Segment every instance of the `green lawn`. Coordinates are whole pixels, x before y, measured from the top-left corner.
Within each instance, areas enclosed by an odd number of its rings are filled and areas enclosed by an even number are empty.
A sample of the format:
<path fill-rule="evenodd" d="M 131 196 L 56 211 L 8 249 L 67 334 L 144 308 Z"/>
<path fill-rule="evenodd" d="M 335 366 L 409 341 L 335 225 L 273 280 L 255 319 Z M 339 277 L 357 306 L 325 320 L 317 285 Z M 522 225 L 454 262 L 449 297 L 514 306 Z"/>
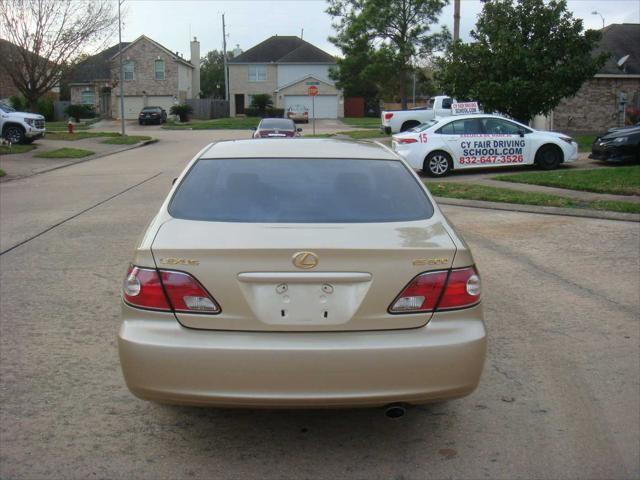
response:
<path fill-rule="evenodd" d="M 562 170 L 546 172 L 529 172 L 497 176 L 495 180 L 539 185 L 600 193 L 606 193 L 624 195 L 640 195 L 640 166 L 616 167 L 613 166 L 586 170 Z"/>
<path fill-rule="evenodd" d="M 53 121 L 51 122 L 46 122 L 46 126 L 47 132 L 52 131 L 62 131 L 66 132 L 68 127 L 68 121 Z M 88 120 L 78 123 L 74 123 L 74 130 L 85 130 L 89 128 L 92 124 L 97 122 L 101 119 L 97 118 L 95 119 Z"/>
<path fill-rule="evenodd" d="M 80 131 L 72 134 L 65 132 L 48 132 L 45 138 L 49 140 L 55 140 L 74 141 L 83 139 L 87 138 L 104 137 L 117 137 L 121 134 L 117 132 L 94 132 Z"/>
<path fill-rule="evenodd" d="M 343 123 L 356 128 L 379 128 L 381 123 L 380 118 L 376 117 L 346 117 L 341 119 Z"/>
<path fill-rule="evenodd" d="M 597 135 L 578 135 L 573 137 L 578 144 L 578 148 L 579 152 L 591 152 L 591 146 Z"/>
<path fill-rule="evenodd" d="M 63 158 L 81 158 L 92 155 L 96 152 L 82 149 L 68 148 L 61 148 L 56 150 L 42 152 L 35 155 L 35 156 L 43 158 L 54 158 L 58 159 Z"/>
<path fill-rule="evenodd" d="M 364 130 L 342 131 L 337 134 L 348 136 L 353 139 L 358 139 L 379 138 L 386 137 L 390 136 L 384 133 L 379 130 L 373 129 L 368 129 Z"/>
<path fill-rule="evenodd" d="M 132 145 L 144 141 L 152 139 L 148 136 L 120 136 L 116 137 L 110 138 L 101 142 L 101 143 L 119 145 Z"/>
<path fill-rule="evenodd" d="M 630 213 L 640 213 L 640 204 L 622 201 L 594 201 L 586 202 L 559 196 L 540 193 L 524 192 L 508 189 L 469 184 L 446 182 L 431 182 L 427 181 L 426 184 L 433 195 L 441 197 L 508 203 L 571 208 L 583 208 Z"/>
<path fill-rule="evenodd" d="M 35 149 L 37 145 L 25 145 L 17 144 L 10 147 L 6 146 L 0 146 L 0 155 L 17 154 L 24 153 Z"/>
<path fill-rule="evenodd" d="M 319 134 L 304 134 L 303 137 L 306 138 L 330 138 L 335 136 L 335 134 L 327 133 L 323 133 Z"/>
<path fill-rule="evenodd" d="M 188 129 L 198 130 L 215 129 L 249 129 L 257 127 L 257 126 L 261 119 L 258 117 L 231 117 L 208 120 L 195 120 L 185 123 L 174 122 L 170 120 L 161 128 L 166 129 L 173 130 Z"/>

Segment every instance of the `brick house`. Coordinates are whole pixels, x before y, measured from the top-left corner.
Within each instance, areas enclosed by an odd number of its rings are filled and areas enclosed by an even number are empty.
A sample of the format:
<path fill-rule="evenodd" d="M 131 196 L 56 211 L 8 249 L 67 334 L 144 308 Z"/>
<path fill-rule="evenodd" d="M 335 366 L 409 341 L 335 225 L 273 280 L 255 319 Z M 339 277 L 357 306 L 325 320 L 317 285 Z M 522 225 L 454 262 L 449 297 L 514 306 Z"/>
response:
<path fill-rule="evenodd" d="M 533 126 L 576 134 L 583 133 L 598 133 L 623 124 L 624 120 L 619 104 L 619 93 L 626 93 L 627 107 L 640 108 L 640 24 L 612 24 L 602 29 L 602 38 L 596 51 L 608 53 L 609 57 L 606 63 L 594 77 L 584 83 L 575 96 L 563 99 L 548 117 L 537 117 Z"/>
<path fill-rule="evenodd" d="M 135 119 L 144 106 L 159 106 L 169 110 L 171 106 L 198 96 L 200 91 L 200 54 L 199 43 L 195 37 L 191 44 L 191 60 L 187 61 L 177 53 L 173 52 L 151 39 L 143 35 L 131 43 L 122 42 L 122 50 L 124 69 L 124 115 L 126 119 Z M 119 73 L 119 46 L 116 45 L 82 61 L 74 68 L 69 85 L 72 104 L 92 104 L 102 116 L 108 118 L 119 118 L 120 102 Z"/>
<path fill-rule="evenodd" d="M 342 91 L 337 88 L 329 76 L 330 68 L 336 65 L 335 57 L 296 36 L 276 36 L 271 37 L 228 61 L 229 75 L 230 116 L 242 115 L 247 107 L 251 105 L 252 96 L 256 94 L 270 94 L 275 107 L 285 109 L 293 105 L 301 105 L 306 106 L 311 116 L 311 98 L 307 94 L 309 83 L 315 83 L 320 93 L 314 100 L 316 118 L 335 118 L 344 116 L 344 100 Z"/>

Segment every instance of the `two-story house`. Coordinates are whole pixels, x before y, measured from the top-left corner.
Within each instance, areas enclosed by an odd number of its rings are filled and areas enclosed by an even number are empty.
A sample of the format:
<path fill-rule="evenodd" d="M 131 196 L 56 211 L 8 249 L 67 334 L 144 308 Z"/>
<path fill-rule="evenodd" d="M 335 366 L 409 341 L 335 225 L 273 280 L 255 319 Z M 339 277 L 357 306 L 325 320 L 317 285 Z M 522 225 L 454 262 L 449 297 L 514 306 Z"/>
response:
<path fill-rule="evenodd" d="M 143 35 L 132 42 L 122 44 L 123 68 L 124 118 L 129 119 L 136 119 L 141 109 L 147 106 L 159 106 L 169 110 L 175 103 L 183 103 L 188 99 L 199 96 L 200 90 L 200 52 L 199 43 L 195 37 L 191 44 L 191 60 L 187 60 L 151 39 Z M 80 103 L 93 105 L 103 117 L 120 118 L 120 91 L 119 84 L 120 74 L 120 48 L 116 45 L 84 60 L 73 69 L 70 85 L 71 103 L 76 104 Z"/>
<path fill-rule="evenodd" d="M 336 118 L 344 116 L 344 102 L 343 93 L 336 86 L 329 76 L 330 69 L 336 65 L 335 57 L 296 36 L 273 36 L 247 50 L 229 61 L 229 77 L 230 111 L 232 116 L 242 115 L 251 104 L 252 96 L 256 94 L 268 94 L 272 96 L 275 107 L 286 109 L 294 105 L 305 105 L 311 115 L 312 99 L 307 94 L 310 84 L 316 84 L 319 93 L 314 100 L 316 118 Z"/>

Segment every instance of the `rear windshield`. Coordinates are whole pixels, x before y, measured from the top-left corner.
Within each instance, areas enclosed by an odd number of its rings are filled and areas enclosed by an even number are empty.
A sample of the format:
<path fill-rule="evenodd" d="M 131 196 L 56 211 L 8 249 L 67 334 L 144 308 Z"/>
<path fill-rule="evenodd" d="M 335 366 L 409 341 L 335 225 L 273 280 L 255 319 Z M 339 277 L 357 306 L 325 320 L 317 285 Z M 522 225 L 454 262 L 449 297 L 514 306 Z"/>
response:
<path fill-rule="evenodd" d="M 149 111 L 156 111 L 156 112 L 160 110 L 160 108 L 158 107 L 146 107 L 141 110 L 146 112 Z"/>
<path fill-rule="evenodd" d="M 269 129 L 290 130 L 295 130 L 295 125 L 293 121 L 285 119 L 265 119 L 261 121 L 260 126 L 261 129 Z"/>
<path fill-rule="evenodd" d="M 430 218 L 433 213 L 433 208 L 428 198 L 416 180 L 401 162 L 379 160 L 325 159 L 215 159 L 197 161 L 178 187 L 169 206 L 169 213 L 175 218 L 227 222 L 300 223 L 353 223 L 410 221 Z"/>

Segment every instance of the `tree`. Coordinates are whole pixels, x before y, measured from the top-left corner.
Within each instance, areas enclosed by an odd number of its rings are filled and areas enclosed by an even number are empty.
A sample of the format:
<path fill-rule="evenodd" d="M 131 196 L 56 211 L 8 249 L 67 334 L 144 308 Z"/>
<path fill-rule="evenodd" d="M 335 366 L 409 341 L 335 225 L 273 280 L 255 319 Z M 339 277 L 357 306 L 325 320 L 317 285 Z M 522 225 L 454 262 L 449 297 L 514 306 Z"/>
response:
<path fill-rule="evenodd" d="M 201 66 L 200 75 L 201 91 L 204 98 L 224 98 L 224 57 L 222 51 L 212 50 L 206 56 L 201 59 Z"/>
<path fill-rule="evenodd" d="M 510 0 L 486 0 L 475 29 L 470 33 L 475 42 L 468 44 L 457 42 L 452 44 L 445 57 L 437 62 L 436 80 L 446 93 L 457 98 L 473 99 L 481 102 L 487 111 L 500 111 L 526 124 L 536 114 L 546 114 L 558 105 L 562 98 L 574 95 L 586 79 L 592 77 L 603 64 L 605 57 L 592 52 L 600 37 L 600 33 L 592 30 L 583 31 L 582 20 L 576 19 L 566 10 L 566 0 L 518 0 L 515 4 Z"/>
<path fill-rule="evenodd" d="M 448 31 L 444 26 L 439 33 L 431 33 L 431 25 L 436 23 L 443 7 L 447 4 L 449 0 L 329 0 L 328 13 L 336 19 L 334 26 L 338 35 L 329 39 L 343 51 L 345 58 L 338 61 L 338 71 L 333 75 L 347 92 L 359 89 L 358 85 L 362 85 L 362 91 L 380 90 L 385 87 L 394 89 L 400 96 L 403 108 L 406 108 L 408 86 L 411 72 L 413 71 L 416 58 L 426 56 L 446 45 L 450 37 Z"/>
<path fill-rule="evenodd" d="M 0 11 L 0 30 L 8 41 L 14 44 L 7 49 L 0 64 L 25 98 L 32 110 L 36 109 L 39 98 L 58 84 L 63 74 L 81 50 L 92 44 L 97 44 L 109 38 L 117 26 L 117 15 L 110 0 L 2 0 L 2 7 Z"/>

